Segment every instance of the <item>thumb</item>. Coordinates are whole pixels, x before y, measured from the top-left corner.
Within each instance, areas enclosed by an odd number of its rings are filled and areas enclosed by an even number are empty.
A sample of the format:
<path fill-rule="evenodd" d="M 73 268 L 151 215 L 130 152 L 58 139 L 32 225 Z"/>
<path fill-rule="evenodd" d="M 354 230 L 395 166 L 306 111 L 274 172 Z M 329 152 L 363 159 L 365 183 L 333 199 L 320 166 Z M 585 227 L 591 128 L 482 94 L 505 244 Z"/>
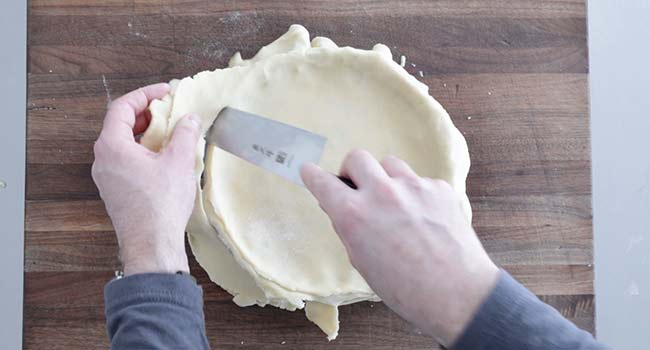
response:
<path fill-rule="evenodd" d="M 316 165 L 311 163 L 307 163 L 301 167 L 301 177 L 305 185 L 318 201 L 321 207 L 328 213 L 332 213 L 332 209 L 336 207 L 336 201 L 340 199 L 347 193 L 352 190 L 335 176 L 325 171 Z"/>
<path fill-rule="evenodd" d="M 164 156 L 174 159 L 194 161 L 195 151 L 201 132 L 201 122 L 199 117 L 195 114 L 185 115 L 176 125 L 170 141 L 166 146 L 163 151 Z"/>

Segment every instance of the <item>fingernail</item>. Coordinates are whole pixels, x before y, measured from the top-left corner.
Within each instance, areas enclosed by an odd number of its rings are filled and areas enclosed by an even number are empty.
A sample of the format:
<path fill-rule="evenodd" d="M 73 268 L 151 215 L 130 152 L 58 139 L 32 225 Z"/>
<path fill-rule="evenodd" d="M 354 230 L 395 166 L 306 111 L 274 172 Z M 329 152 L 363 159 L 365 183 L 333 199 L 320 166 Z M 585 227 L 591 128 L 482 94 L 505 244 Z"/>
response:
<path fill-rule="evenodd" d="M 201 121 L 199 116 L 195 114 L 190 114 L 188 118 L 195 126 L 200 127 L 201 125 Z"/>

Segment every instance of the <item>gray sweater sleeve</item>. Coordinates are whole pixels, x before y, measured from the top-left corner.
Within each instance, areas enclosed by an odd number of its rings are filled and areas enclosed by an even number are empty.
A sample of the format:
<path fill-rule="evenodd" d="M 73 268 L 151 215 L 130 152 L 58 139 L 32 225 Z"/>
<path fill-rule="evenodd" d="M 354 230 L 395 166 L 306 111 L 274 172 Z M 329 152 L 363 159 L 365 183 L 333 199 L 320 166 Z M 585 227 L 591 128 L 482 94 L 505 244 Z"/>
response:
<path fill-rule="evenodd" d="M 105 286 L 105 297 L 107 328 L 112 349 L 208 349 L 202 306 L 202 291 L 190 277 L 183 275 L 161 274 L 142 274 L 111 281 Z M 581 330 L 560 315 L 556 310 L 542 302 L 505 272 L 501 271 L 497 284 L 463 334 L 452 348 L 459 350 L 555 350 L 563 349 L 580 350 L 608 349 L 595 341 L 591 334 Z"/>
<path fill-rule="evenodd" d="M 552 307 L 544 303 L 515 280 L 506 272 L 501 270 L 497 284 L 463 334 L 452 348 L 458 350 L 558 350 L 563 349 L 578 350 L 609 349 L 596 342 L 590 333 L 579 329 Z"/>
<path fill-rule="evenodd" d="M 206 337 L 203 310 L 202 290 L 190 276 L 176 274 L 139 274 L 111 281 L 105 287 L 104 294 L 107 329 L 112 349 L 210 349 Z"/>

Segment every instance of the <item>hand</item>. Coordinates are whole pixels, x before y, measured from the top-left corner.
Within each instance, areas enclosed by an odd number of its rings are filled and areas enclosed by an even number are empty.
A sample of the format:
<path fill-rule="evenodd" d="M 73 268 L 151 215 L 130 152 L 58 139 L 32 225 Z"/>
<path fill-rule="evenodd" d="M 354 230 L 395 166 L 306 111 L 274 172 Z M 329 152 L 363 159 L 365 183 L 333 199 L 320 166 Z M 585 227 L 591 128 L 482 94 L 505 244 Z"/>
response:
<path fill-rule="evenodd" d="M 94 146 L 95 160 L 92 167 L 92 176 L 98 188 L 114 227 L 120 248 L 120 257 L 124 266 L 124 275 L 152 272 L 174 273 L 178 271 L 189 272 L 184 242 L 184 230 L 193 208 L 195 196 L 195 178 L 193 170 L 195 159 L 195 149 L 201 132 L 197 117 L 186 117 L 177 124 L 170 142 L 158 153 L 152 152 L 136 142 L 134 135 L 144 132 L 148 125 L 145 110 L 152 99 L 161 98 L 169 92 L 168 84 L 155 84 L 133 91 L 112 102 L 108 109 L 100 135 Z"/>
<path fill-rule="evenodd" d="M 499 270 L 485 252 L 470 224 L 463 214 L 458 196 L 446 182 L 419 177 L 404 161 L 394 157 L 387 157 L 380 164 L 367 151 L 357 150 L 349 153 L 339 174 L 349 178 L 358 186 L 357 190 L 351 189 L 333 175 L 312 164 L 305 165 L 300 172 L 305 184 L 331 219 L 334 227 L 345 246 L 351 261 L 372 288 L 390 308 L 444 345 L 449 346 L 459 337 L 495 284 Z"/>

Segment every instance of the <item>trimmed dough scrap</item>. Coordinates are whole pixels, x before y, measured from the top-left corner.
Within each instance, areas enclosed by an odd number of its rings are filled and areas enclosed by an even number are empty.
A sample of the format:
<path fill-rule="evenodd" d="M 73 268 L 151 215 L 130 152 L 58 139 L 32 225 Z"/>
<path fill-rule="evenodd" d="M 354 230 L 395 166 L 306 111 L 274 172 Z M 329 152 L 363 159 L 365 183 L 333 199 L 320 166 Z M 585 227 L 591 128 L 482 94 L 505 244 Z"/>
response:
<path fill-rule="evenodd" d="M 308 30 L 299 25 L 292 25 L 288 32 L 245 61 L 238 52 L 231 59 L 227 68 L 201 72 L 191 77 L 172 81 L 172 90 L 168 96 L 151 103 L 152 120 L 140 143 L 157 152 L 167 141 L 177 121 L 189 112 L 199 114 L 206 131 L 222 108 L 230 106 L 290 124 L 326 136 L 328 140 L 320 165 L 334 174 L 349 150 L 358 147 L 367 149 L 378 158 L 393 154 L 403 158 L 421 175 L 446 180 L 458 195 L 467 219 L 471 222 L 471 209 L 464 189 L 470 163 L 466 142 L 441 105 L 428 94 L 428 87 L 410 75 L 394 61 L 388 47 L 378 43 L 371 51 L 339 46 L 328 38 L 316 37 L 310 42 Z M 318 325 L 331 341 L 339 334 L 338 306 L 366 300 L 380 300 L 350 263 L 345 250 L 329 221 L 307 190 L 210 145 L 206 148 L 203 138 L 196 150 L 196 171 L 198 181 L 195 208 L 187 228 L 191 248 L 198 261 L 213 281 L 232 294 L 237 306 L 270 305 L 292 311 L 305 308 L 307 318 Z"/>

